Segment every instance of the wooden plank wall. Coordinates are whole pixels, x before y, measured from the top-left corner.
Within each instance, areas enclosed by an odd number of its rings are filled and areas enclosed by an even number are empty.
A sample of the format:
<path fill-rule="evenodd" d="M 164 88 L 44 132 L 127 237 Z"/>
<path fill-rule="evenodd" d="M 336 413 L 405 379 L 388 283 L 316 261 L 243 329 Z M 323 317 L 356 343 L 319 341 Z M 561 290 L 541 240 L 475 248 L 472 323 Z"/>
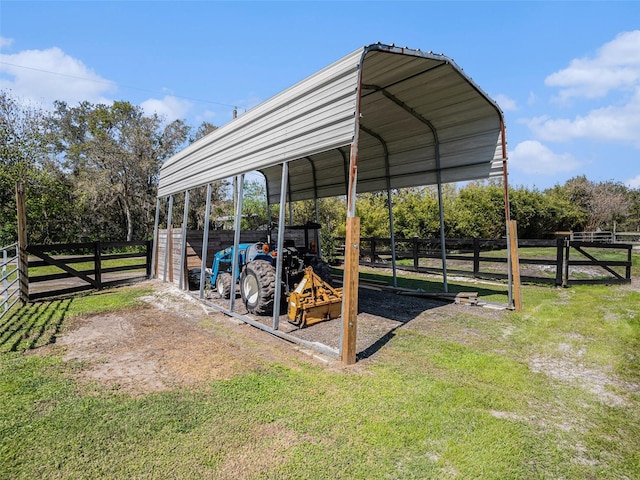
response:
<path fill-rule="evenodd" d="M 203 231 L 187 230 L 186 266 L 184 283 L 186 286 L 186 275 L 188 270 L 201 267 L 202 256 Z M 172 231 L 170 246 L 170 262 L 167 269 L 167 281 L 179 285 L 180 258 L 182 239 L 182 229 L 174 227 Z M 234 230 L 210 230 L 209 235 L 207 253 L 207 267 L 210 268 L 215 253 L 234 244 Z M 164 275 L 164 265 L 167 237 L 167 229 L 160 229 L 158 233 L 158 248 L 156 258 L 156 278 L 162 279 Z M 240 243 L 251 243 L 266 240 L 266 233 L 263 229 L 259 231 L 241 231 L 240 238 Z M 300 246 L 304 245 L 304 231 L 293 230 L 285 232 L 285 239 L 293 239 L 296 245 Z"/>

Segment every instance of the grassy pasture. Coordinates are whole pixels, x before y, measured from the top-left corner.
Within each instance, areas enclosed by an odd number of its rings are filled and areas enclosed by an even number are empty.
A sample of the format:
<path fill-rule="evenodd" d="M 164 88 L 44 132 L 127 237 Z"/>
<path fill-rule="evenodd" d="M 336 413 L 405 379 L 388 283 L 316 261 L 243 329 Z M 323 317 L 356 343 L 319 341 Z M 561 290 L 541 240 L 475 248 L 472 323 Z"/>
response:
<path fill-rule="evenodd" d="M 196 387 L 184 387 L 136 396 L 96 384 L 79 384 L 73 375 L 86 366 L 79 362 L 63 361 L 62 346 L 37 355 L 38 347 L 52 344 L 73 317 L 101 312 L 134 312 L 142 307 L 137 299 L 150 292 L 148 287 L 129 287 L 62 300 L 37 303 L 13 312 L 0 327 L 0 478 L 162 478 L 331 479 L 412 478 L 527 479 L 640 478 L 640 292 L 637 286 L 578 286 L 567 289 L 533 286 L 523 287 L 523 312 L 505 312 L 492 318 L 478 314 L 477 307 L 460 307 L 455 313 L 424 319 L 430 329 L 402 328 L 377 355 L 351 368 L 301 361 L 294 367 L 262 359 L 246 373 Z M 427 279 L 409 278 L 408 284 L 429 291 L 435 288 Z M 455 283 L 452 291 L 478 289 L 478 284 Z M 203 318 L 200 327 L 225 336 L 220 326 L 213 327 Z"/>

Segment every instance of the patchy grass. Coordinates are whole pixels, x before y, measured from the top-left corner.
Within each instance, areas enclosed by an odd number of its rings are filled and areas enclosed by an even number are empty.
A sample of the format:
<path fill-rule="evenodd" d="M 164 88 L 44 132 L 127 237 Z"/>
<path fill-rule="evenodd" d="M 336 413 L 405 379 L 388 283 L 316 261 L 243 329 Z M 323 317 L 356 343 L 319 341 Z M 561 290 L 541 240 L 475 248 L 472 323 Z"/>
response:
<path fill-rule="evenodd" d="M 148 293 L 151 289 L 144 287 L 134 287 L 129 289 L 107 290 L 82 296 L 69 297 L 32 303 L 22 308 L 15 306 L 0 322 L 0 352 L 20 352 L 40 347 L 54 342 L 66 319 L 83 314 L 106 312 L 128 307 L 135 304 L 138 297 Z"/>
<path fill-rule="evenodd" d="M 16 479 L 47 478 L 146 478 L 313 479 L 430 478 L 527 479 L 640 478 L 640 292 L 631 287 L 597 287 L 560 288 L 524 287 L 524 311 L 487 317 L 471 306 L 441 315 L 426 313 L 404 326 L 377 355 L 353 368 L 326 368 L 304 361 L 294 368 L 262 361 L 251 372 L 196 388 L 184 388 L 133 397 L 94 385 L 77 384 L 71 374 L 83 364 L 62 361 L 58 354 L 26 355 L 19 352 L 30 345 L 19 343 L 0 357 L 0 477 Z M 14 331 L 48 317 L 61 318 L 59 329 L 74 315 L 129 307 L 145 290 L 135 287 L 79 297 L 65 303 L 29 306 L 27 317 L 11 317 Z"/>

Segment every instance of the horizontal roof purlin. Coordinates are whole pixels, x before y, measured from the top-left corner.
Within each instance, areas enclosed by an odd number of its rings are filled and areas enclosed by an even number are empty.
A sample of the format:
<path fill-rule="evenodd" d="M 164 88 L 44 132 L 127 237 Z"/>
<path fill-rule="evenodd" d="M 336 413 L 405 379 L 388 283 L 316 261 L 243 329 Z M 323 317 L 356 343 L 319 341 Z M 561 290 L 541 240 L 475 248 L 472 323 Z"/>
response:
<path fill-rule="evenodd" d="M 428 185 L 438 183 L 438 162 L 443 183 L 485 178 L 502 174 L 504 125 L 500 108 L 446 56 L 377 44 L 356 51 L 268 100 L 189 146 L 168 160 L 161 169 L 158 197 L 166 196 L 249 171 L 259 170 L 266 176 L 270 204 L 279 202 L 281 163 L 289 160 L 289 193 L 291 201 L 346 194 L 349 151 L 356 127 L 355 118 L 357 95 L 361 94 L 357 192 L 386 190 L 388 171 L 390 188 Z"/>

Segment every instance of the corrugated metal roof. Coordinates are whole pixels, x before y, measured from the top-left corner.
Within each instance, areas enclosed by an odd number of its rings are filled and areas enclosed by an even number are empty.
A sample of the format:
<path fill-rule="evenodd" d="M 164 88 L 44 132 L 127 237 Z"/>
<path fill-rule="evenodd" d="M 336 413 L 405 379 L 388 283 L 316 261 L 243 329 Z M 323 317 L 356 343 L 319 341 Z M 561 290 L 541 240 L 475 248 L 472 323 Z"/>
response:
<path fill-rule="evenodd" d="M 169 195 L 256 169 L 266 176 L 270 204 L 279 202 L 281 163 L 289 160 L 289 191 L 291 201 L 347 194 L 349 149 L 356 129 L 355 117 L 357 94 L 361 95 L 360 135 L 357 192 L 385 190 L 389 174 L 391 188 L 437 184 L 437 152 L 439 152 L 441 181 L 445 183 L 484 178 L 502 174 L 503 146 L 503 117 L 499 108 L 452 60 L 442 55 L 378 44 L 358 50 L 286 90 L 194 143 L 168 160 L 162 167 L 158 196 Z M 358 70 L 362 68 L 362 89 L 358 90 Z"/>

